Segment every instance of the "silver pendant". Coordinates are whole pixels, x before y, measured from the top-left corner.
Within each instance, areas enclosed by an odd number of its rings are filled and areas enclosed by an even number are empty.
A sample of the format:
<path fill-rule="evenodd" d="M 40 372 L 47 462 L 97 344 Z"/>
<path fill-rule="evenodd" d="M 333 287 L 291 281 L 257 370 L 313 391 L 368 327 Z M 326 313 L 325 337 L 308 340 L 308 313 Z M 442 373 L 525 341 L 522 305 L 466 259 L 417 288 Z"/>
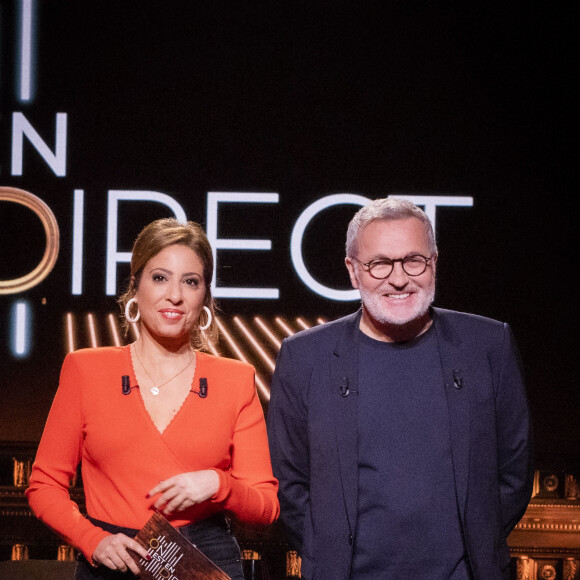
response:
<path fill-rule="evenodd" d="M 156 396 L 158 395 L 160 391 L 158 387 L 156 386 L 155 386 L 151 388 L 150 391 L 152 395 Z"/>

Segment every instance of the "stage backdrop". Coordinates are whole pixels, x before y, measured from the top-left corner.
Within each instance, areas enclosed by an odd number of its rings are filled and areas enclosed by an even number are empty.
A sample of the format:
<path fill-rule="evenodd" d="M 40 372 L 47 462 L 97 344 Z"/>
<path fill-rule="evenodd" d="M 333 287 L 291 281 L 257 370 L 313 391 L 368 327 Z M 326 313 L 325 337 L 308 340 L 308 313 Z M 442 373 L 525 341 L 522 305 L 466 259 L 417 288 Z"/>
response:
<path fill-rule="evenodd" d="M 344 238 L 347 222 L 360 205 L 376 197 L 406 195 L 425 207 L 435 223 L 440 253 L 436 305 L 498 318 L 511 324 L 521 347 L 540 452 L 574 454 L 580 449 L 576 283 L 577 258 L 571 229 L 578 205 L 572 203 L 571 74 L 567 45 L 573 21 L 553 5 L 521 8 L 508 1 L 496 8 L 480 3 L 302 3 L 175 3 L 124 1 L 19 0 L 2 2 L 0 14 L 0 329 L 0 440 L 35 441 L 39 439 L 65 354 L 71 349 L 124 342 L 118 323 L 115 297 L 127 284 L 129 251 L 139 230 L 152 219 L 172 215 L 197 221 L 207 229 L 216 253 L 215 293 L 221 307 L 222 353 L 251 361 L 258 370 L 258 388 L 266 413 L 273 363 L 282 337 L 354 311 L 359 305 L 344 268 Z"/>

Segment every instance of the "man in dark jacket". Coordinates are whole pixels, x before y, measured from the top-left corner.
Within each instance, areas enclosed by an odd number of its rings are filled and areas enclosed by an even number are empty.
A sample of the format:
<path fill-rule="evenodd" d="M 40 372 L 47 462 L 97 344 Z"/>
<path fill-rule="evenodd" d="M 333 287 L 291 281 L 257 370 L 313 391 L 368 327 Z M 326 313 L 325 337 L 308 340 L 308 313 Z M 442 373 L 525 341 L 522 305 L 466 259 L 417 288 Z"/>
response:
<path fill-rule="evenodd" d="M 355 314 L 297 334 L 282 343 L 272 384 L 268 425 L 274 473 L 280 482 L 281 515 L 291 541 L 302 557 L 302 576 L 307 579 L 505 580 L 509 578 L 507 536 L 524 513 L 531 494 L 533 475 L 530 419 L 517 349 L 508 325 L 487 318 L 433 308 L 437 252 L 433 230 L 425 213 L 408 201 L 390 198 L 374 201 L 360 210 L 348 226 L 345 260 L 353 287 L 359 289 L 363 307 Z"/>

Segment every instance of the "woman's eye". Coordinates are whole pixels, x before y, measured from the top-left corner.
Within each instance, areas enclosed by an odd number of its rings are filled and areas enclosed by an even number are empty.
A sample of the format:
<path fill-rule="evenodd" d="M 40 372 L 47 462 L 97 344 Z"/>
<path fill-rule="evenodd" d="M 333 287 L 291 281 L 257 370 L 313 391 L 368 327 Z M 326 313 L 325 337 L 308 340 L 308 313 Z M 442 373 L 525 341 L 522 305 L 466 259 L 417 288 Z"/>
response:
<path fill-rule="evenodd" d="M 157 274 L 153 275 L 153 281 L 156 282 L 160 282 L 165 280 L 166 279 L 165 276 L 164 276 L 160 274 Z"/>
<path fill-rule="evenodd" d="M 185 280 L 186 284 L 190 285 L 191 286 L 198 286 L 199 284 L 199 280 L 196 278 L 190 278 Z"/>

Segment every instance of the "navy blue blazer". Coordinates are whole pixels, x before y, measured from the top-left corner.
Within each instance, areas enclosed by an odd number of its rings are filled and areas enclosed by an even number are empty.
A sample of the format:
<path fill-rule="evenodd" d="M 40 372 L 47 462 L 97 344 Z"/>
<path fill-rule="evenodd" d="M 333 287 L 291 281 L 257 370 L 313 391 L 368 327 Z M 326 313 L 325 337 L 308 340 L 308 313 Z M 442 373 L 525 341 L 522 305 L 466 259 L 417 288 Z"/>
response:
<path fill-rule="evenodd" d="M 358 408 L 357 393 L 360 310 L 355 314 L 299 333 L 283 341 L 273 378 L 268 415 L 268 430 L 274 474 L 280 481 L 281 518 L 285 525 L 290 542 L 302 557 L 302 576 L 307 579 L 348 580 L 357 521 L 358 472 L 357 449 Z M 524 513 L 531 495 L 533 476 L 531 424 L 518 353 L 508 324 L 479 316 L 433 308 L 432 313 L 442 369 L 449 413 L 453 466 L 458 508 L 469 561 L 476 580 L 509 579 L 509 552 L 505 539 Z"/>

